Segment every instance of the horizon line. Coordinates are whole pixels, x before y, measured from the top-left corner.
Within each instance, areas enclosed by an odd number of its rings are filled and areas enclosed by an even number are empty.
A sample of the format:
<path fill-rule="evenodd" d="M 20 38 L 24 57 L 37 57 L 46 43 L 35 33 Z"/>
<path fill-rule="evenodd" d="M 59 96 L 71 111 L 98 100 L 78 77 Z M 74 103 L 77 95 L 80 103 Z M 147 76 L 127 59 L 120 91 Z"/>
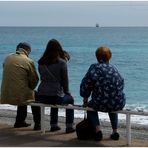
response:
<path fill-rule="evenodd" d="M 112 27 L 148 27 L 148 25 L 143 25 L 139 26 L 141 25 L 135 26 L 137 25 L 133 26 L 135 25 L 131 26 L 133 25 L 127 26 L 102 26 L 96 27 L 95 25 L 93 26 L 46 26 L 42 25 L 44 26 L 40 25 L 42 26 L 38 25 L 32 25 L 28 26 L 30 25 L 25 26 L 19 25 L 20 26 L 11 25 L 13 26 L 7 25 L 3 26 L 5 25 L 0 25 L 0 27 L 86 27 L 99 28 Z"/>

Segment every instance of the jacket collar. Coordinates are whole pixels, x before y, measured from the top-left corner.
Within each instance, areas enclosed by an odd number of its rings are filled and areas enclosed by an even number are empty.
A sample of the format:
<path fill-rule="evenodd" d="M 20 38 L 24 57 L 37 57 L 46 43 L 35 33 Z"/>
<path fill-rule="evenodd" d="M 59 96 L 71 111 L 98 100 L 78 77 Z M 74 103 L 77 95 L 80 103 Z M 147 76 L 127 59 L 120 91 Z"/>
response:
<path fill-rule="evenodd" d="M 20 48 L 16 50 L 16 54 L 23 54 L 27 56 L 28 58 L 29 53 L 24 49 L 22 48 Z"/>
<path fill-rule="evenodd" d="M 107 61 L 102 59 L 98 62 L 104 64 L 109 64 L 109 61 Z"/>

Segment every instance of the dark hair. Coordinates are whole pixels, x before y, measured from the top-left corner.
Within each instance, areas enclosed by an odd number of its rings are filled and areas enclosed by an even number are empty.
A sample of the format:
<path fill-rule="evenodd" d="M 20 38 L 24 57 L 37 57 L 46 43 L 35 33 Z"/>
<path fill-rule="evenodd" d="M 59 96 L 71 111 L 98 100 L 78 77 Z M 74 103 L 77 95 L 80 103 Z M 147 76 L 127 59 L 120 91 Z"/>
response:
<path fill-rule="evenodd" d="M 68 52 L 64 50 L 63 50 L 61 51 L 60 52 L 60 58 L 61 58 L 67 61 L 70 60 L 70 56 Z"/>
<path fill-rule="evenodd" d="M 26 50 L 27 51 L 31 52 L 31 47 L 29 43 L 25 42 L 22 42 L 18 44 L 16 48 L 17 51 L 19 48 L 22 48 Z"/>
<path fill-rule="evenodd" d="M 45 65 L 48 64 L 56 63 L 58 61 L 59 57 L 63 59 L 68 60 L 70 59 L 70 57 L 68 53 L 62 49 L 62 47 L 59 42 L 55 39 L 50 39 L 52 40 L 49 40 L 44 53 L 43 52 L 43 56 L 39 59 L 38 64 L 44 65 L 45 63 Z"/>

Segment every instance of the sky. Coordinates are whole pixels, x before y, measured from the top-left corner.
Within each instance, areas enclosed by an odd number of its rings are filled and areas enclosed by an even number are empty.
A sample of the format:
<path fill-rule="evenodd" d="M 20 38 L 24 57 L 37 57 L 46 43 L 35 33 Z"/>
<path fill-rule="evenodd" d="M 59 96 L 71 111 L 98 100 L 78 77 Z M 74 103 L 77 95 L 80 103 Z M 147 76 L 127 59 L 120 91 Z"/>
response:
<path fill-rule="evenodd" d="M 81 26 L 92 27 L 96 25 L 97 22 L 101 27 L 119 26 L 148 26 L 148 1 L 0 1 L 0 26 Z"/>

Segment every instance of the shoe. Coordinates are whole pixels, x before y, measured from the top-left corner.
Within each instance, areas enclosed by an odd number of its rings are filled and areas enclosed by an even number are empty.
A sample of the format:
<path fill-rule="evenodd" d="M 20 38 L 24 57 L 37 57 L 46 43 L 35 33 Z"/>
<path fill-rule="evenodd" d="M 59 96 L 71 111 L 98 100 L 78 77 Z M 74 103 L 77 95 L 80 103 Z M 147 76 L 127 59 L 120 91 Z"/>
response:
<path fill-rule="evenodd" d="M 95 140 L 97 141 L 101 141 L 103 137 L 102 131 L 97 131 L 99 132 L 95 133 Z"/>
<path fill-rule="evenodd" d="M 52 132 L 57 131 L 62 129 L 58 126 L 54 126 L 56 127 L 51 127 L 50 131 Z"/>
<path fill-rule="evenodd" d="M 75 129 L 71 127 L 70 128 L 66 128 L 66 133 L 70 133 L 75 132 Z"/>
<path fill-rule="evenodd" d="M 116 132 L 110 135 L 111 140 L 112 139 L 115 140 L 119 140 L 120 135 Z"/>
<path fill-rule="evenodd" d="M 31 124 L 24 122 L 22 123 L 16 123 L 14 124 L 14 128 L 18 128 L 31 126 Z"/>
<path fill-rule="evenodd" d="M 37 131 L 37 130 L 41 130 L 41 125 L 39 124 L 35 124 L 34 126 L 34 130 Z"/>

